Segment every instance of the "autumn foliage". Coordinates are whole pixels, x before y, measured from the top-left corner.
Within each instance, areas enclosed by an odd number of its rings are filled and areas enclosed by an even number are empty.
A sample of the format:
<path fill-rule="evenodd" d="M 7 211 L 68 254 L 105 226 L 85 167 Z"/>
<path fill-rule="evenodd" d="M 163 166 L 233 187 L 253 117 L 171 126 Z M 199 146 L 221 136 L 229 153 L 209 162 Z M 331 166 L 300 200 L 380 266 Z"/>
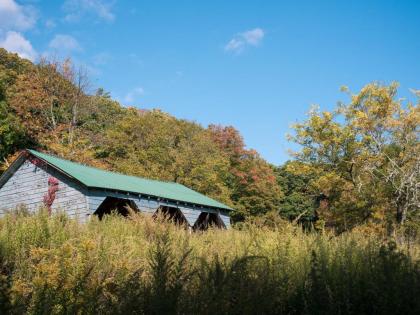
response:
<path fill-rule="evenodd" d="M 292 159 L 282 166 L 272 166 L 254 150 L 248 148 L 239 132 L 232 126 L 212 125 L 205 127 L 193 122 L 176 118 L 157 109 L 151 111 L 123 107 L 102 89 L 92 90 L 85 72 L 73 65 L 71 61 L 42 60 L 36 65 L 0 48 L 0 166 L 3 171 L 21 149 L 30 147 L 93 166 L 133 175 L 181 183 L 229 205 L 236 210 L 231 217 L 236 222 L 242 222 L 252 218 L 258 218 L 265 222 L 280 217 L 303 224 L 307 228 L 321 230 L 329 227 L 339 233 L 365 224 L 391 231 L 396 225 L 407 224 L 417 225 L 420 220 L 419 214 L 420 150 L 419 137 L 420 115 L 418 94 L 415 90 L 410 102 L 397 97 L 397 84 L 383 85 L 375 83 L 369 84 L 356 94 L 348 93 L 348 101 L 329 111 L 311 110 L 306 120 L 296 124 L 289 139 L 298 144 L 298 150 L 292 154 Z"/>
<path fill-rule="evenodd" d="M 420 206 L 420 144 L 419 140 L 420 116 L 419 98 L 416 103 L 405 102 L 397 97 L 397 84 L 383 86 L 375 83 L 366 85 L 358 94 L 350 94 L 350 103 L 342 104 L 332 112 L 324 112 L 314 109 L 309 113 L 309 118 L 304 122 L 295 125 L 295 134 L 290 137 L 302 146 L 302 150 L 295 153 L 296 161 L 288 166 L 291 171 L 311 177 L 310 189 L 321 198 L 317 214 L 326 225 L 333 226 L 341 230 L 352 228 L 363 223 L 381 223 L 391 226 L 395 223 L 402 224 L 406 221 L 418 222 Z"/>

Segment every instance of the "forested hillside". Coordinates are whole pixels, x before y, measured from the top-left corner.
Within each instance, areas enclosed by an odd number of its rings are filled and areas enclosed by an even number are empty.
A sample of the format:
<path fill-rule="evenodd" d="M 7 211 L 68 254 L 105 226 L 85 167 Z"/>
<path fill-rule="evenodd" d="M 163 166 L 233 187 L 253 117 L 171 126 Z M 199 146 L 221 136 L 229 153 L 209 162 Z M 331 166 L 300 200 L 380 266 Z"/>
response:
<path fill-rule="evenodd" d="M 238 210 L 236 216 L 238 221 L 249 215 L 255 215 L 278 210 L 283 196 L 276 180 L 275 170 L 254 151 L 247 149 L 239 132 L 232 127 L 223 127 L 216 125 L 205 128 L 194 122 L 178 119 L 159 110 L 148 111 L 135 108 L 124 108 L 100 88 L 92 93 L 85 71 L 74 67 L 69 59 L 62 62 L 44 60 L 35 65 L 0 48 L 0 102 L 1 106 L 0 153 L 3 170 L 14 157 L 19 150 L 28 147 L 44 150 L 75 161 L 123 173 L 156 179 L 179 182 L 228 204 Z"/>
<path fill-rule="evenodd" d="M 21 149 L 30 147 L 49 152 L 76 161 L 114 171 L 156 179 L 179 182 L 236 208 L 233 218 L 236 222 L 255 217 L 266 225 L 279 217 L 295 220 L 317 228 L 328 227 L 341 231 L 366 223 L 383 226 L 418 221 L 420 163 L 419 126 L 420 120 L 419 103 L 408 103 L 397 98 L 397 85 L 384 86 L 372 84 L 366 86 L 356 95 L 351 95 L 350 104 L 342 104 L 333 112 L 311 111 L 308 120 L 296 125 L 290 139 L 300 144 L 301 150 L 283 166 L 272 166 L 255 151 L 247 148 L 242 137 L 234 127 L 215 125 L 204 127 L 194 122 L 178 119 L 157 109 L 149 111 L 121 106 L 103 89 L 93 89 L 85 72 L 72 64 L 70 60 L 60 61 L 42 60 L 36 65 L 0 48 L 0 150 L 1 170 L 5 169 Z"/>

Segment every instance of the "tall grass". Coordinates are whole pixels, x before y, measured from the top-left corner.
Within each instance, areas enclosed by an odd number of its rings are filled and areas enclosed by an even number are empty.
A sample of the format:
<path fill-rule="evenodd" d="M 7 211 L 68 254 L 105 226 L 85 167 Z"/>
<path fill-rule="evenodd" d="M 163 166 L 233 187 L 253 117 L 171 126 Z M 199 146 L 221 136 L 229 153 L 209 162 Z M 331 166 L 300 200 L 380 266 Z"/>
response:
<path fill-rule="evenodd" d="M 285 223 L 272 230 L 250 225 L 240 230 L 221 231 L 217 230 L 193 234 L 164 222 L 156 222 L 140 215 L 133 215 L 131 220 L 111 215 L 100 221 L 94 218 L 86 224 L 80 224 L 62 215 L 50 217 L 42 211 L 35 215 L 13 214 L 0 219 L 0 314 L 255 314 L 420 314 L 420 265 L 419 244 L 411 240 L 409 248 L 399 237 L 397 241 L 356 231 L 336 236 L 326 233 L 305 233 L 298 227 Z"/>

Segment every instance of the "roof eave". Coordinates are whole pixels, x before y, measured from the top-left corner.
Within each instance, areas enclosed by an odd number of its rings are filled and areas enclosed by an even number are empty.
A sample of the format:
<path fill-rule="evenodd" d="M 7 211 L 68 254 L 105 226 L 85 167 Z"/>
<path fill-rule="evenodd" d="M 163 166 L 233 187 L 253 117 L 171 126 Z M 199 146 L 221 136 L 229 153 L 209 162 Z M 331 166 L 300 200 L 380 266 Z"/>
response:
<path fill-rule="evenodd" d="M 215 209 L 227 211 L 233 211 L 235 210 L 231 208 L 226 206 L 227 207 L 219 207 L 201 204 L 199 203 L 194 203 L 177 199 L 175 199 L 149 194 L 130 191 L 125 190 L 113 189 L 106 188 L 93 186 L 85 186 L 89 189 L 93 189 L 105 191 L 114 191 L 119 193 L 123 193 L 127 194 L 127 193 L 135 195 L 140 195 L 154 198 L 155 199 L 161 199 L 170 201 L 175 203 L 179 203 L 179 202 L 187 204 L 194 206 L 212 208 L 210 209 Z"/>
<path fill-rule="evenodd" d="M 80 180 L 73 176 L 67 172 L 66 172 L 60 168 L 44 159 L 34 154 L 28 150 L 24 150 L 28 153 L 27 154 L 32 156 L 42 161 L 60 173 L 61 173 L 80 184 L 86 189 L 89 189 L 89 186 Z"/>
<path fill-rule="evenodd" d="M 27 150 L 23 150 L 18 156 L 5 171 L 0 177 L 0 188 L 4 185 L 13 174 L 20 166 L 25 160 L 28 156 L 28 152 L 29 153 Z"/>

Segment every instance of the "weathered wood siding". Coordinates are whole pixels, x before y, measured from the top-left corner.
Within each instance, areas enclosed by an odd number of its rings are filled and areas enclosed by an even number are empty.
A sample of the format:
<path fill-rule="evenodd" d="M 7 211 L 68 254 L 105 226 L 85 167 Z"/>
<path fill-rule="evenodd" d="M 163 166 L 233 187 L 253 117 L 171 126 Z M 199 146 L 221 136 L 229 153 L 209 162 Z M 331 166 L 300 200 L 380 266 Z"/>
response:
<path fill-rule="evenodd" d="M 224 223 L 227 229 L 228 228 L 230 227 L 230 216 L 228 212 L 226 211 L 220 211 L 219 214 L 220 217 Z"/>
<path fill-rule="evenodd" d="M 64 176 L 52 168 L 45 165 L 41 166 L 37 166 L 26 159 L 21 166 L 14 173 L 0 189 L 0 216 L 6 210 L 14 209 L 18 206 L 25 205 L 29 211 L 35 211 L 43 205 L 44 196 L 48 193 L 48 181 L 50 177 L 54 177 L 59 180 L 58 190 L 52 207 L 52 211 L 63 211 L 73 218 L 77 217 L 83 221 L 86 219 L 88 212 L 86 193 L 83 188 L 79 184 Z"/>
<path fill-rule="evenodd" d="M 100 205 L 105 199 L 107 197 L 121 198 L 131 200 L 136 204 L 140 212 L 150 214 L 154 214 L 160 206 L 167 206 L 179 208 L 184 215 L 190 225 L 193 226 L 202 211 L 203 212 L 218 213 L 223 221 L 226 227 L 230 227 L 230 220 L 228 212 L 222 212 L 214 209 L 198 206 L 193 206 L 180 202 L 175 202 L 163 200 L 159 200 L 151 197 L 134 194 L 121 193 L 98 190 L 88 190 L 88 201 L 90 212 L 93 214 Z"/>

